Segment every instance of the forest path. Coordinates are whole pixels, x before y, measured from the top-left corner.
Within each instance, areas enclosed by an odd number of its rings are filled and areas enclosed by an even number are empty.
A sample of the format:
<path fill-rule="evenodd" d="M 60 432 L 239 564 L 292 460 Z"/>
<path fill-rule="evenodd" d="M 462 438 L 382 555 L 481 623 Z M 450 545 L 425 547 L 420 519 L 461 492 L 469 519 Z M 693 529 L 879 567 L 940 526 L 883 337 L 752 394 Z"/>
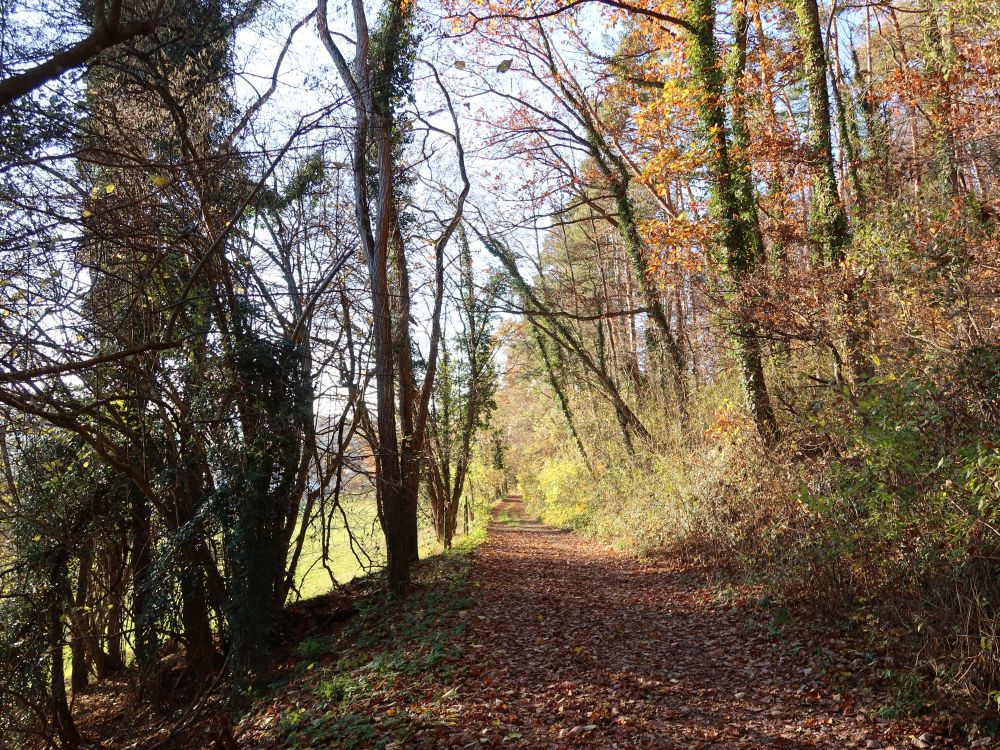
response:
<path fill-rule="evenodd" d="M 452 704 L 461 720 L 449 739 L 449 747 L 610 748 L 839 748 L 942 747 L 927 737 L 917 740 L 899 724 L 881 721 L 855 708 L 850 696 L 825 695 L 807 659 L 823 653 L 823 646 L 798 642 L 747 622 L 747 616 L 714 604 L 694 573 L 622 555 L 582 537 L 523 519 L 519 500 L 505 501 L 500 512 L 516 520 L 492 523 L 486 544 L 475 554 L 474 579 L 479 583 L 468 617 L 466 664 L 468 673 Z M 831 655 L 841 672 L 846 657 Z"/>

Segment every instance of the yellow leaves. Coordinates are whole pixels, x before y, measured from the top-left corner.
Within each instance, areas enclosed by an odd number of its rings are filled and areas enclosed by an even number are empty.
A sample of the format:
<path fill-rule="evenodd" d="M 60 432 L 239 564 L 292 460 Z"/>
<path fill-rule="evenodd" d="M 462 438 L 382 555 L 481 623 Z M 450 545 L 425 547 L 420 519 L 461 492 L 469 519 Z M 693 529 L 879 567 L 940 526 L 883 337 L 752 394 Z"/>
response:
<path fill-rule="evenodd" d="M 748 415 L 742 410 L 737 408 L 734 402 L 730 399 L 725 399 L 716 411 L 713 421 L 706 432 L 706 436 L 718 442 L 737 442 L 746 436 L 752 433 L 752 426 Z"/>
<path fill-rule="evenodd" d="M 89 192 L 89 198 L 95 205 L 102 197 L 112 195 L 116 190 L 116 184 L 109 183 L 102 186 L 96 185 L 92 186 Z M 94 214 L 91 209 L 85 208 L 81 210 L 81 217 L 84 219 L 90 219 Z"/>
<path fill-rule="evenodd" d="M 646 272 L 666 288 L 677 283 L 678 274 L 703 272 L 707 261 L 704 249 L 709 244 L 710 225 L 696 216 L 692 217 L 687 213 L 683 212 L 673 217 L 650 219 L 640 223 L 640 230 L 650 246 L 656 248 L 656 252 L 650 254 L 647 260 Z"/>
<path fill-rule="evenodd" d="M 42 536 L 41 534 L 37 534 L 32 537 L 33 542 L 38 542 L 42 540 Z"/>
<path fill-rule="evenodd" d="M 497 65 L 496 70 L 497 72 L 502 73 L 509 71 L 512 65 L 513 60 L 509 58 L 502 61 Z"/>
<path fill-rule="evenodd" d="M 163 188 L 170 184 L 171 180 L 168 176 L 160 175 L 154 175 L 149 178 L 149 182 L 156 188 Z"/>
<path fill-rule="evenodd" d="M 698 103 L 701 96 L 700 92 L 680 80 L 665 81 L 662 90 L 662 98 L 667 102 L 676 106 L 692 106 Z"/>
<path fill-rule="evenodd" d="M 116 185 L 112 183 L 108 183 L 101 188 L 95 185 L 91 188 L 90 195 L 91 199 L 96 200 L 102 195 L 100 194 L 109 195 L 115 193 L 116 189 Z"/>

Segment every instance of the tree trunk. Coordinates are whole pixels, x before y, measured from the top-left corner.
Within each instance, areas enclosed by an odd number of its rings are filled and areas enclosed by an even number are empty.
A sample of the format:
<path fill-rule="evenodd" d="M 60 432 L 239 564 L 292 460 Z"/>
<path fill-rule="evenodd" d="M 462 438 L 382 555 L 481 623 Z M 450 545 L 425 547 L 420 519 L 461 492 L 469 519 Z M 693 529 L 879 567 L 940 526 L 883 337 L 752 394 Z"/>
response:
<path fill-rule="evenodd" d="M 157 653 L 158 645 L 155 627 L 155 615 L 152 608 L 152 594 L 154 583 L 152 572 L 152 535 L 151 512 L 148 501 L 138 487 L 130 482 L 131 515 L 133 615 L 134 629 L 134 651 L 139 694 L 149 697 L 155 696 L 157 680 Z"/>
<path fill-rule="evenodd" d="M 63 605 L 67 601 L 69 585 L 66 579 L 65 552 L 60 552 L 51 572 L 50 584 L 51 588 L 48 616 L 50 669 L 50 702 L 51 714 L 57 735 L 65 747 L 78 747 L 81 741 L 81 737 L 75 725 L 68 705 L 65 685 L 64 648 Z"/>
<path fill-rule="evenodd" d="M 181 614 L 187 666 L 191 673 L 202 679 L 210 678 L 218 666 L 218 653 L 215 647 L 209 617 L 209 612 L 201 564 L 185 555 L 184 568 L 180 575 L 181 603 Z"/>
<path fill-rule="evenodd" d="M 726 114 L 723 102 L 725 90 L 715 51 L 714 27 L 716 10 L 714 0 L 692 0 L 688 20 L 688 61 L 693 75 L 704 93 L 700 110 L 701 125 L 710 146 L 709 169 L 712 195 L 710 205 L 713 216 L 718 225 L 723 265 L 730 284 L 738 291 L 746 278 L 756 270 L 759 259 L 755 246 L 753 227 L 748 220 L 755 207 L 742 202 L 733 180 L 733 169 L 730 157 Z M 749 410 L 757 432 L 765 444 L 770 445 L 779 438 L 779 430 L 767 388 L 759 342 L 753 325 L 746 319 L 730 325 Z"/>
<path fill-rule="evenodd" d="M 74 630 L 71 646 L 71 689 L 74 696 L 88 685 L 88 673 L 87 644 L 90 636 L 86 631 L 86 623 L 82 613 L 86 603 L 89 591 L 92 559 L 92 549 L 88 544 L 80 554 L 76 593 L 73 604 L 77 614 L 73 616 Z"/>
<path fill-rule="evenodd" d="M 827 79 L 828 66 L 817 0 L 795 0 L 796 30 L 801 51 L 808 94 L 810 131 L 806 135 L 813 162 L 814 178 L 810 214 L 812 234 L 815 246 L 814 258 L 821 263 L 838 263 L 843 262 L 849 242 L 849 228 L 846 214 L 838 189 L 832 140 L 832 128 L 829 89 Z"/>

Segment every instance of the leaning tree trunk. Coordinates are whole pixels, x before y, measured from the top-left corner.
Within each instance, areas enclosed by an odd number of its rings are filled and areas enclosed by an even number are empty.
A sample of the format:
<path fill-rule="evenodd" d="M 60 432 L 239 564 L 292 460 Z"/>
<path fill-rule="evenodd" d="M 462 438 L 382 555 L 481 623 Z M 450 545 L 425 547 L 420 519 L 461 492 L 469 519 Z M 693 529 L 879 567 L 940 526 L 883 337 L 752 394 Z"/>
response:
<path fill-rule="evenodd" d="M 549 385 L 556 395 L 558 401 L 569 432 L 586 467 L 591 476 L 595 476 L 594 469 L 575 424 L 572 408 L 565 390 L 559 380 L 554 368 L 551 356 L 548 350 L 543 333 L 529 320 L 529 324 L 537 347 L 541 356 Z"/>
<path fill-rule="evenodd" d="M 607 144 L 596 117 L 586 103 L 567 86 L 558 68 L 548 40 L 539 23 L 539 30 L 546 54 L 549 69 L 567 104 L 573 108 L 585 130 L 587 148 L 607 182 L 615 203 L 617 227 L 645 303 L 659 333 L 659 338 L 668 355 L 672 382 L 680 424 L 685 430 L 688 426 L 690 393 L 686 375 L 686 362 L 680 339 L 673 330 L 663 305 L 662 298 L 646 270 L 646 264 L 642 256 L 642 241 L 637 224 L 634 202 L 629 194 L 630 172 L 620 156 Z"/>
<path fill-rule="evenodd" d="M 523 277 L 511 252 L 502 242 L 493 236 L 481 234 L 477 231 L 480 240 L 489 253 L 499 260 L 504 267 L 528 315 L 535 315 L 544 319 L 552 330 L 546 330 L 540 322 L 532 324 L 559 345 L 565 347 L 576 355 L 584 367 L 594 375 L 604 396 L 610 401 L 618 416 L 626 423 L 629 430 L 644 441 L 652 442 L 652 436 L 641 420 L 625 401 L 613 379 L 594 359 L 582 341 L 560 321 L 559 316 L 547 307 Z"/>

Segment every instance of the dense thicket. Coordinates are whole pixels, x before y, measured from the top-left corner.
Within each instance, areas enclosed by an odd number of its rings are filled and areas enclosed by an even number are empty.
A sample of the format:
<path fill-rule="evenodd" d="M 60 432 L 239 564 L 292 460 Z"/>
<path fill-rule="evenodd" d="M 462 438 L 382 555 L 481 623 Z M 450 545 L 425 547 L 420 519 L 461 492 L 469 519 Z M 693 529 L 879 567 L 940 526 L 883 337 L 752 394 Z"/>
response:
<path fill-rule="evenodd" d="M 469 186 L 454 108 L 434 66 L 419 57 L 421 36 L 417 6 L 391 3 L 376 14 L 354 7 L 354 65 L 341 58 L 324 4 L 295 16 L 276 2 L 122 1 L 69 8 L 47 2 L 7 4 L 3 7 L 0 220 L 0 433 L 4 471 L 0 510 L 0 732 L 11 744 L 74 746 L 83 740 L 69 705 L 90 681 L 115 679 L 139 701 L 167 709 L 200 705 L 211 690 L 238 711 L 263 677 L 283 630 L 282 611 L 309 572 L 334 574 L 334 558 L 354 554 L 388 566 L 390 589 L 404 595 L 418 547 L 418 495 L 428 430 L 435 442 L 435 487 L 445 488 L 437 534 L 450 546 L 478 432 L 485 426 L 493 386 L 493 311 L 478 295 L 467 244 L 452 244 Z M 339 542 L 348 508 L 368 507 L 385 544 L 358 550 L 350 528 Z M 434 250 L 429 267 L 417 252 L 429 236 Z M 323 44 L 334 56 L 331 66 L 316 63 Z M 438 358 L 447 376 L 435 385 Z"/>

